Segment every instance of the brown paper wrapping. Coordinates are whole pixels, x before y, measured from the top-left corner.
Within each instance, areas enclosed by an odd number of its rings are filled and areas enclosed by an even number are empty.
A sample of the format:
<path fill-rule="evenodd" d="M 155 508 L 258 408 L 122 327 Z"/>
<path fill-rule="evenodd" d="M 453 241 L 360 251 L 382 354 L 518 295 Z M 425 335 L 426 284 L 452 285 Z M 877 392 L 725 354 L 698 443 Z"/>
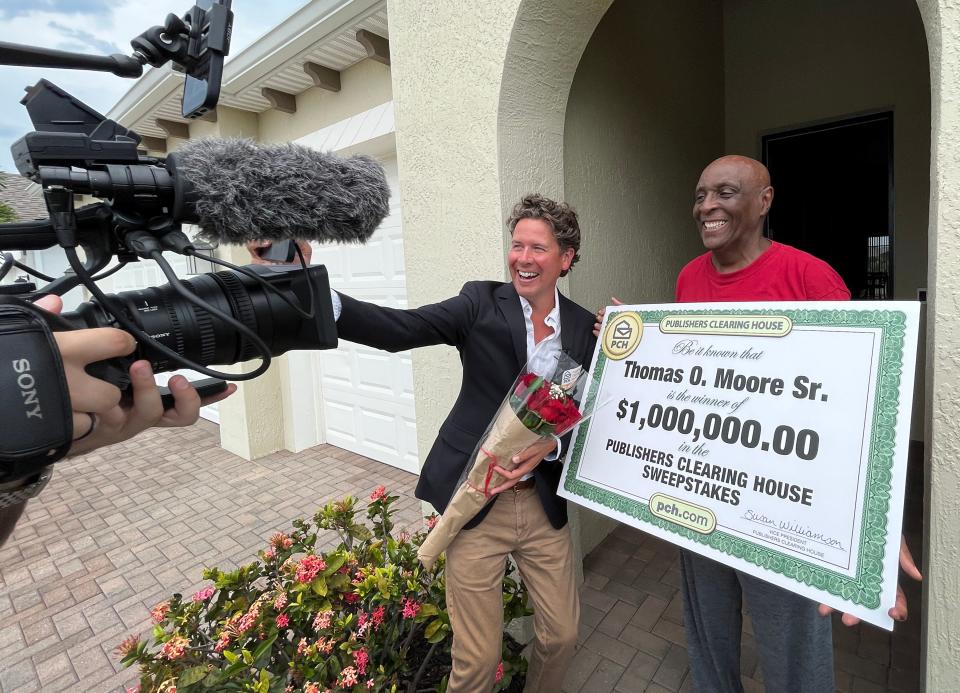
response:
<path fill-rule="evenodd" d="M 513 456 L 541 439 L 541 435 L 526 428 L 511 408 L 509 401 L 504 401 L 488 430 L 475 451 L 466 478 L 454 494 L 441 518 L 430 532 L 418 552 L 418 558 L 427 569 L 431 568 L 439 556 L 449 545 L 460 531 L 491 499 L 484 491 L 500 486 L 505 480 L 503 476 L 489 469 L 495 464 L 507 470 L 514 469 Z"/>

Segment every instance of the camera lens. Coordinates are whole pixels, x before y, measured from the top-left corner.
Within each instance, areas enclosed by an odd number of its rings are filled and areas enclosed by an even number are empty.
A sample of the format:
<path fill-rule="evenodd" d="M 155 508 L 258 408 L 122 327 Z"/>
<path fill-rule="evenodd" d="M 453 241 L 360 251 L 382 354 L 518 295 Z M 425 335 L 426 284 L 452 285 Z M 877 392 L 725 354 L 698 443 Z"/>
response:
<path fill-rule="evenodd" d="M 314 318 L 308 319 L 256 280 L 239 272 L 227 271 L 201 275 L 183 281 L 184 286 L 195 296 L 250 328 L 268 345 L 272 357 L 293 349 L 320 349 L 336 347 L 337 341 L 326 270 L 323 266 L 308 267 L 309 283 L 302 268 L 251 265 L 247 269 L 257 274 L 296 306 L 306 311 L 311 304 L 311 283 L 313 288 Z M 117 326 L 112 314 L 121 310 L 135 322 L 152 338 L 189 360 L 204 366 L 230 364 L 257 358 L 259 354 L 255 346 L 224 321 L 188 300 L 169 284 L 108 295 L 109 309 L 96 301 L 81 304 L 75 312 L 63 314 L 64 318 L 77 327 Z M 139 344 L 136 357 L 150 360 L 156 373 L 184 367 L 152 348 L 149 344 Z"/>

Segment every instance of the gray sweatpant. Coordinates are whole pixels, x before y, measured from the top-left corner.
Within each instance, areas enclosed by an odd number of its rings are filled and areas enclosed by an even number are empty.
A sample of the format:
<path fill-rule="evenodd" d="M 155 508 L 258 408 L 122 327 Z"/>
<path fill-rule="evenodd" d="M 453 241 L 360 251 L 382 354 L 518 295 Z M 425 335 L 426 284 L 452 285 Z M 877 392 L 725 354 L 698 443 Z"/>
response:
<path fill-rule="evenodd" d="M 752 620 L 764 682 L 769 693 L 835 693 L 831 619 L 819 616 L 815 602 L 681 548 L 681 563 L 684 621 L 690 665 L 696 689 L 699 693 L 743 693 L 740 677 L 740 657 L 743 596 Z"/>

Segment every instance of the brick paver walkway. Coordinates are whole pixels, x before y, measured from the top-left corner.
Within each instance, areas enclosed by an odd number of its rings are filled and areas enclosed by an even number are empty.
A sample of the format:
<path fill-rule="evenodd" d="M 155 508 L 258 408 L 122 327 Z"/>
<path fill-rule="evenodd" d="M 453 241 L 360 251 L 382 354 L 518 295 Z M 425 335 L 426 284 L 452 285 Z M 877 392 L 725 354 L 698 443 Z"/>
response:
<path fill-rule="evenodd" d="M 7 546 L 0 550 L 0 693 L 36 691 L 116 691 L 135 680 L 136 670 L 121 669 L 112 651 L 126 634 L 150 630 L 148 609 L 174 592 L 189 593 L 199 588 L 203 566 L 229 567 L 248 562 L 275 531 L 288 529 L 293 518 L 311 515 L 323 502 L 350 494 L 363 497 L 381 482 L 399 496 L 398 524 L 409 529 L 421 522 L 421 505 L 413 496 L 415 476 L 327 445 L 296 454 L 281 452 L 250 463 L 219 448 L 217 426 L 203 422 L 189 429 L 159 429 L 104 451 L 62 462 L 48 488 L 32 502 Z M 586 558 L 579 646 L 563 689 L 567 693 L 693 691 L 683 636 L 676 551 L 670 545 L 622 525 Z M 855 693 L 916 691 L 919 679 L 919 590 L 913 586 L 909 594 L 915 616 L 906 624 L 899 624 L 893 638 L 874 627 L 834 627 L 838 690 Z M 743 682 L 747 693 L 764 691 L 749 619 L 744 631 Z"/>
<path fill-rule="evenodd" d="M 149 608 L 175 592 L 189 594 L 200 587 L 202 569 L 207 566 L 235 567 L 252 559 L 274 532 L 289 529 L 292 519 L 311 515 L 324 502 L 351 494 L 364 497 L 381 483 L 399 496 L 397 525 L 408 529 L 420 522 L 420 502 L 412 496 L 416 476 L 330 446 L 320 446 L 298 454 L 280 452 L 250 463 L 220 448 L 217 426 L 203 421 L 193 428 L 151 430 L 132 440 L 85 457 L 62 461 L 46 490 L 31 502 L 8 544 L 0 550 L 0 690 L 4 693 L 35 691 L 115 691 L 137 679 L 136 669 L 121 669 L 113 650 L 127 633 L 149 632 Z"/>
<path fill-rule="evenodd" d="M 679 563 L 674 546 L 622 524 L 587 557 L 584 564 L 585 581 L 581 591 L 581 617 L 579 646 L 563 689 L 565 693 L 645 693 L 693 692 L 683 631 Z M 920 596 L 918 586 L 908 585 L 908 598 L 914 609 L 911 621 L 897 625 L 893 635 L 870 625 L 847 628 L 834 618 L 835 673 L 838 692 L 849 693 L 913 693 L 919 690 L 919 626 Z M 742 647 L 741 673 L 745 693 L 761 693 L 764 689 L 751 622 L 745 617 Z"/>

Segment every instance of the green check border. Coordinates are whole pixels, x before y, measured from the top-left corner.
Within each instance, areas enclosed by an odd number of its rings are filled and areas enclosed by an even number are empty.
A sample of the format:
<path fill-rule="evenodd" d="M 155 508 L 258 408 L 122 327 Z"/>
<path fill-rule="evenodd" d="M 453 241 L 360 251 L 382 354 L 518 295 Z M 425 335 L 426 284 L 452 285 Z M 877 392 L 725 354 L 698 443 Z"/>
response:
<path fill-rule="evenodd" d="M 639 313 L 645 326 L 658 324 L 665 316 L 695 314 L 746 316 L 787 315 L 796 326 L 808 326 L 879 329 L 881 336 L 867 468 L 856 575 L 851 577 L 722 531 L 703 535 L 652 514 L 646 504 L 597 487 L 577 478 L 581 457 L 591 420 L 586 421 L 579 431 L 564 483 L 566 490 L 600 505 L 671 533 L 779 574 L 789 579 L 827 592 L 848 601 L 873 609 L 880 607 L 884 554 L 892 489 L 895 437 L 907 320 L 904 312 L 892 310 L 788 310 L 766 309 L 742 310 L 697 310 L 630 311 Z M 599 349 L 588 389 L 586 411 L 592 410 L 608 358 Z"/>

